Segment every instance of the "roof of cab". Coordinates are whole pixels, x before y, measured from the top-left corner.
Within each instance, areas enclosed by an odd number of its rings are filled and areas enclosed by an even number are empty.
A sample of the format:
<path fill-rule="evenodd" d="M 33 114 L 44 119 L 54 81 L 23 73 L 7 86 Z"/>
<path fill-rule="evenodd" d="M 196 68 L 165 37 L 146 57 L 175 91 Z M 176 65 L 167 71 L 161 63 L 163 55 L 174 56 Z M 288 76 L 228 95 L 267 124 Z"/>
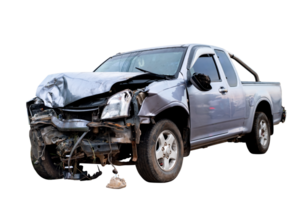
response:
<path fill-rule="evenodd" d="M 179 44 L 177 45 L 171 45 L 163 46 L 153 47 L 140 49 L 128 51 L 129 52 L 123 52 L 117 54 L 122 54 L 134 52 L 149 50 L 156 49 L 168 48 L 181 47 L 186 47 L 186 45 L 184 44 Z"/>
<path fill-rule="evenodd" d="M 217 48 L 221 50 L 225 50 L 222 48 L 210 45 L 202 44 L 190 43 L 192 44 L 184 44 L 170 45 L 162 46 L 154 47 L 139 49 L 126 52 L 121 52 L 116 54 L 116 55 L 120 55 L 129 53 L 142 51 L 149 50 L 159 49 L 168 48 L 183 47 L 187 47 L 201 45 L 207 46 L 213 48 Z"/>

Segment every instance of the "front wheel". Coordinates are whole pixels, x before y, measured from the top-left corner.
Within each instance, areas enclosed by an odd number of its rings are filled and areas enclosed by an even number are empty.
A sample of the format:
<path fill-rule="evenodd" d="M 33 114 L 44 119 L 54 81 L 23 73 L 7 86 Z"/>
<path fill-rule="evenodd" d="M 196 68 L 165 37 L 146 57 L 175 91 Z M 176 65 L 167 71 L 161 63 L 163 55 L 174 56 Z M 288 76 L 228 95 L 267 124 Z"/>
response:
<path fill-rule="evenodd" d="M 149 182 L 168 182 L 174 180 L 180 172 L 183 160 L 183 144 L 180 132 L 177 127 L 172 121 L 168 120 L 161 120 L 153 126 L 149 126 L 146 130 L 142 132 L 140 144 L 138 146 L 138 158 L 137 162 L 136 167 L 139 173 L 143 179 Z"/>
<path fill-rule="evenodd" d="M 39 176 L 45 179 L 51 180 L 52 179 L 58 179 L 62 178 L 62 170 L 60 166 L 58 165 L 60 162 L 59 158 L 53 159 L 51 157 L 51 152 L 55 152 L 55 146 L 45 146 L 40 155 L 39 150 L 37 139 L 35 135 L 34 135 L 32 131 L 30 131 L 31 149 L 31 159 L 34 170 L 36 171 Z M 43 154 L 44 160 L 41 157 Z"/>

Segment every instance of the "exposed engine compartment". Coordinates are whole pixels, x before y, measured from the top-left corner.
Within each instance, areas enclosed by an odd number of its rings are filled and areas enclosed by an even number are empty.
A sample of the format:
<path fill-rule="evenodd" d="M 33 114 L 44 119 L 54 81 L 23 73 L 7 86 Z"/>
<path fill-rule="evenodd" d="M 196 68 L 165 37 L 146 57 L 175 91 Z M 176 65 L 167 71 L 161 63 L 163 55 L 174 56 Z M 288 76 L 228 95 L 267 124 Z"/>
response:
<path fill-rule="evenodd" d="M 140 80 L 131 80 L 115 84 L 110 91 L 102 94 L 84 98 L 74 102 L 62 108 L 52 108 L 45 106 L 43 100 L 37 97 L 31 101 L 27 102 L 27 106 L 29 121 L 31 128 L 30 132 L 31 138 L 36 138 L 38 141 L 39 157 L 43 158 L 43 153 L 46 147 L 55 160 L 57 165 L 61 168 L 65 178 L 71 175 L 66 170 L 72 168 L 73 174 L 77 174 L 81 167 L 78 163 L 89 163 L 100 164 L 104 167 L 106 164 L 119 165 L 123 165 L 134 164 L 137 159 L 136 146 L 139 142 L 140 130 L 139 124 L 138 112 L 146 95 L 141 88 L 146 86 L 156 80 L 146 79 Z M 110 98 L 119 92 L 125 90 L 130 92 L 131 97 L 127 97 L 130 101 L 128 112 L 128 116 L 124 118 L 106 119 L 102 120 L 101 115 Z M 131 158 L 129 162 L 120 162 L 121 160 Z M 82 140 L 78 141 L 84 133 L 86 134 Z M 77 142 L 79 142 L 79 146 L 73 147 Z M 83 175 L 79 175 L 80 179 Z"/>

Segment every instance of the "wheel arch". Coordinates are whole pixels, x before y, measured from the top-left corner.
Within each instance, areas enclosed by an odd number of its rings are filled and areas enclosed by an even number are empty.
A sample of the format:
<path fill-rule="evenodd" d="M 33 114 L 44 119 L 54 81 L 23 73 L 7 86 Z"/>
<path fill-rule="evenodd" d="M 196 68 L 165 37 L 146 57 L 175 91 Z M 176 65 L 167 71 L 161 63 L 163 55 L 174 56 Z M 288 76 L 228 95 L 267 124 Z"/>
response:
<path fill-rule="evenodd" d="M 190 151 L 190 123 L 189 114 L 185 108 L 181 106 L 174 106 L 163 110 L 154 117 L 155 121 L 158 121 L 162 119 L 168 119 L 172 121 L 178 128 L 181 134 L 184 146 L 184 155 L 185 157 L 189 155 Z"/>
<path fill-rule="evenodd" d="M 265 113 L 268 118 L 270 124 L 271 134 L 271 136 L 274 132 L 273 118 L 271 104 L 265 99 L 263 99 L 257 104 L 254 114 L 257 112 L 261 112 Z"/>

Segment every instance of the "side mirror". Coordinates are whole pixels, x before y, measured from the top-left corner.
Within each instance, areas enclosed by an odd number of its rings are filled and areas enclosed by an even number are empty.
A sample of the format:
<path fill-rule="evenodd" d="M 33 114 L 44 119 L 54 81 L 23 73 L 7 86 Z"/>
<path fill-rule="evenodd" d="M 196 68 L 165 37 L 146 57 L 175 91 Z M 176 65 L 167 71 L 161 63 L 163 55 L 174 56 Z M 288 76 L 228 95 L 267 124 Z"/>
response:
<path fill-rule="evenodd" d="M 211 85 L 211 81 L 210 77 L 204 74 L 198 73 L 194 73 L 190 80 L 194 86 L 198 89 L 202 91 L 208 91 L 212 89 Z"/>

